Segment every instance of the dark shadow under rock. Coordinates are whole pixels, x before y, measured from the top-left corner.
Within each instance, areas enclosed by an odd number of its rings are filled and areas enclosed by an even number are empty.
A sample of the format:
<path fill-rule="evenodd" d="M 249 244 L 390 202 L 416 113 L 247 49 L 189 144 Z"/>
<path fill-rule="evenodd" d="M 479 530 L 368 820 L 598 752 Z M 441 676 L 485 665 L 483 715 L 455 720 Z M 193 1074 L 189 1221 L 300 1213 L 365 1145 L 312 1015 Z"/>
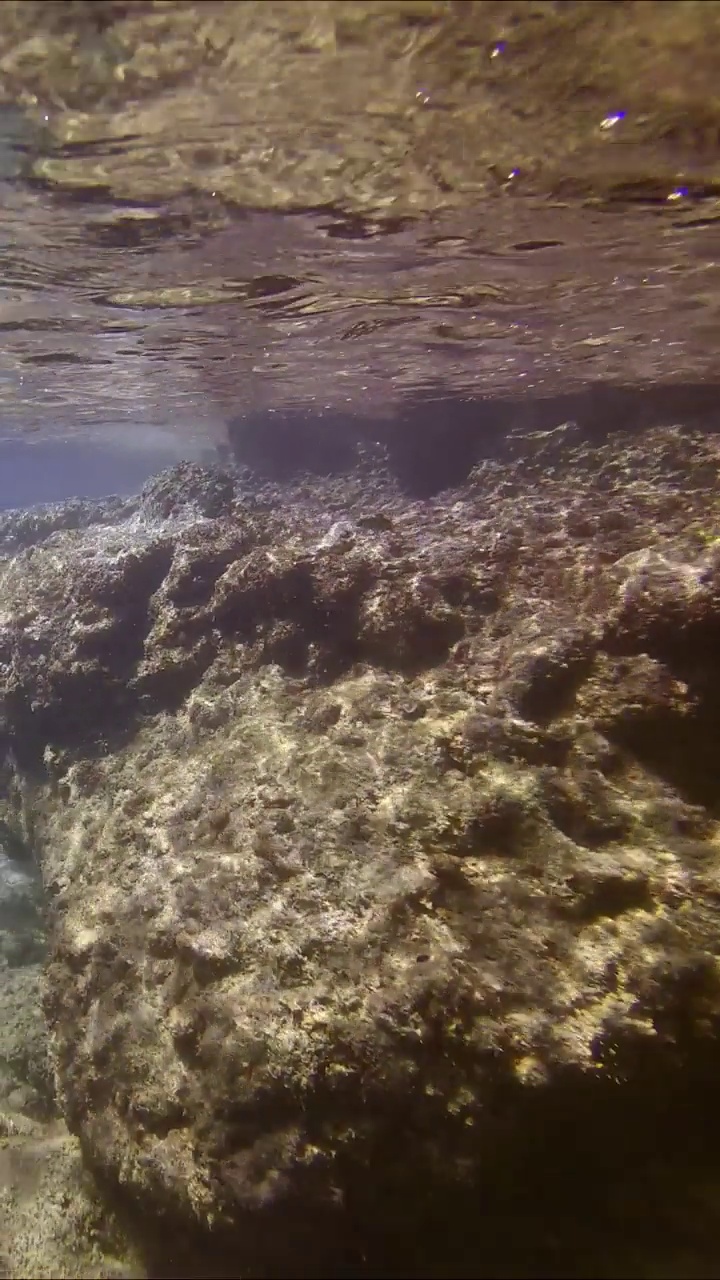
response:
<path fill-rule="evenodd" d="M 391 472 L 406 495 L 425 498 L 464 483 L 476 465 L 484 460 L 521 461 L 528 479 L 551 467 L 582 464 L 582 452 L 592 453 L 613 432 L 629 434 L 679 422 L 713 431 L 720 429 L 716 385 L 683 383 L 637 387 L 597 383 L 575 392 L 542 398 L 505 396 L 488 399 L 453 393 L 443 386 L 407 398 L 400 412 L 389 420 L 335 412 L 323 415 L 287 409 L 265 416 L 232 419 L 228 428 L 231 451 L 237 463 L 275 481 L 286 482 L 303 475 L 322 476 L 349 474 L 357 467 L 365 444 L 380 444 L 386 449 Z M 663 458 L 665 469 L 675 460 L 682 476 L 682 454 Z"/>
<path fill-rule="evenodd" d="M 453 1187 L 413 1174 L 401 1161 L 410 1136 L 400 1113 L 384 1130 L 383 1144 L 368 1151 L 366 1171 L 338 1169 L 345 1201 L 326 1213 L 284 1212 L 279 1231 L 271 1208 L 234 1231 L 195 1237 L 173 1223 L 148 1225 L 142 1241 L 150 1280 L 232 1280 L 240 1273 L 276 1280 L 293 1273 L 307 1280 L 381 1280 L 445 1280 L 447 1276 L 534 1280 L 549 1275 L 565 1278 L 634 1275 L 709 1277 L 715 1274 L 716 1248 L 711 1215 L 698 1219 L 698 1204 L 714 1198 L 717 1178 L 715 1152 L 718 1144 L 718 1055 L 711 1042 L 679 1044 L 677 1070 L 658 1075 L 645 1042 L 638 1042 L 629 1058 L 627 1047 L 619 1058 L 612 1044 L 598 1047 L 598 1072 L 594 1080 L 570 1072 L 549 1089 L 530 1090 L 510 1085 L 493 1100 L 493 1114 L 480 1134 L 457 1133 L 458 1147 L 482 1141 L 490 1176 Z M 375 1200 L 372 1195 L 373 1172 L 397 1167 L 397 1198 Z"/>

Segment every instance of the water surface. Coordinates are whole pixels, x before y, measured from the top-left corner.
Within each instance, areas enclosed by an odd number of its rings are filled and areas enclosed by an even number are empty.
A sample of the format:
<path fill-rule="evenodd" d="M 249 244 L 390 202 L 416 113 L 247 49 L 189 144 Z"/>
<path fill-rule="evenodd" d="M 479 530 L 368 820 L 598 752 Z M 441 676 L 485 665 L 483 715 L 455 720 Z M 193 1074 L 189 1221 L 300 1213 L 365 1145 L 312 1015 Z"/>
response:
<path fill-rule="evenodd" d="M 674 388 L 673 412 L 698 414 L 697 384 L 715 384 L 720 297 L 720 178 L 713 76 L 720 54 L 720 9 L 717 4 L 273 3 L 5 4 L 0 18 L 0 175 L 3 215 L 0 249 L 0 440 L 80 440 L 144 456 L 146 474 L 179 454 L 200 457 L 231 437 L 257 463 L 259 436 L 271 457 L 307 418 L 325 440 L 346 432 L 382 437 L 442 400 L 465 404 L 463 433 L 483 434 L 487 401 L 528 403 L 596 388 Z"/>

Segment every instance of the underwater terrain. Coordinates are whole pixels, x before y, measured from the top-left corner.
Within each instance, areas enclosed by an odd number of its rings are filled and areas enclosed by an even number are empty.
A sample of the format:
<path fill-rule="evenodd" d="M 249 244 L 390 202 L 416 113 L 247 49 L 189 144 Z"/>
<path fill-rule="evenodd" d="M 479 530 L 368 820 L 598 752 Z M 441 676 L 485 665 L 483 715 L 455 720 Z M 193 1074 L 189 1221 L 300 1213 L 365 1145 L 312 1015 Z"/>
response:
<path fill-rule="evenodd" d="M 15 842 L 6 892 L 26 893 L 18 849 L 35 850 L 41 865 L 50 938 L 43 997 L 59 1111 L 129 1230 L 129 1250 L 152 1275 L 714 1274 L 715 1098 L 718 1065 L 720 861 L 717 823 L 720 601 L 718 438 L 671 427 L 588 444 L 573 426 L 518 439 L 505 455 L 478 463 L 464 484 L 426 501 L 406 496 L 385 459 L 360 451 L 355 475 L 283 487 L 184 463 L 149 482 L 138 499 L 40 508 L 0 522 L 5 825 Z M 116 1275 L 112 1237 L 54 1226 L 64 1204 L 96 1224 L 75 1190 L 77 1158 L 53 1113 L 37 1015 L 38 960 L 28 907 L 27 935 L 5 943 L 6 1000 L 25 983 L 26 1023 L 4 1049 L 8 1084 L 6 1161 L 27 1134 L 16 1177 L 51 1143 L 51 1171 L 2 1201 L 9 1275 Z M 111 1266 L 99 1272 L 97 1249 L 111 1250 Z"/>
<path fill-rule="evenodd" d="M 4 1 L 0 19 L 0 1278 L 90 1280 L 466 1277 L 717 1277 L 720 1125 L 720 274 L 720 4 L 414 0 Z"/>

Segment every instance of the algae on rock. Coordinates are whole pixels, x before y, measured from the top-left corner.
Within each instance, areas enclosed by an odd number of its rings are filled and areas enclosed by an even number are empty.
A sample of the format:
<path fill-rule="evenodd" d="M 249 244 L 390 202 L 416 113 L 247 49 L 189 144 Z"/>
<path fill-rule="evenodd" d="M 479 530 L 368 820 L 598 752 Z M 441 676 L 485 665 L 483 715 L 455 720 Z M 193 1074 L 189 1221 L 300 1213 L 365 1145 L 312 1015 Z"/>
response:
<path fill-rule="evenodd" d="M 676 1196 L 672 1165 L 683 1132 L 703 1168 L 708 1131 L 699 1113 L 718 1070 L 718 798 L 720 556 L 698 533 L 715 498 L 720 453 L 712 440 L 686 433 L 687 491 L 675 504 L 676 476 L 656 463 L 673 432 L 574 448 L 565 467 L 488 462 L 458 491 L 426 504 L 407 502 L 380 471 L 361 495 L 345 480 L 258 492 L 187 464 L 157 479 L 124 521 L 45 531 L 0 564 L 5 609 L 0 635 L 3 733 L 34 793 L 33 812 L 51 923 L 46 1005 L 61 1109 L 92 1167 L 144 1210 L 217 1247 L 250 1274 L 325 1273 L 344 1266 L 476 1275 L 514 1256 L 501 1227 L 514 1212 L 543 1265 L 556 1267 L 564 1251 L 633 1250 L 647 1225 L 638 1210 L 635 1244 L 624 1239 L 617 1187 L 642 1166 L 662 1108 L 670 1108 L 664 1153 L 653 1153 L 653 1175 Z M 603 1209 L 572 1228 L 578 1161 Z M 686 1205 L 667 1228 L 667 1248 L 682 1248 Z M 345 497 L 343 536 L 328 538 L 328 515 Z"/>

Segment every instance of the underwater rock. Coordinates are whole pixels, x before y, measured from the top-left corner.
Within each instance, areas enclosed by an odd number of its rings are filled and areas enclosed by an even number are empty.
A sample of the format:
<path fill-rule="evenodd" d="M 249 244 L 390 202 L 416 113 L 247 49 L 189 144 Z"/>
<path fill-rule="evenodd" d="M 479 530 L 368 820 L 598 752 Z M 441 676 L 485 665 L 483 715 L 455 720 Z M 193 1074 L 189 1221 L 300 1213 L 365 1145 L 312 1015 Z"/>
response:
<path fill-rule="evenodd" d="M 145 1272 L 141 1263 L 123 1248 L 122 1229 L 84 1170 L 81 1149 L 60 1120 L 36 1122 L 0 1112 L 0 1275 L 10 1280 L 33 1276 L 40 1280 L 141 1280 Z"/>
<path fill-rule="evenodd" d="M 234 484 L 231 475 L 220 471 L 212 471 L 194 463 L 185 462 L 169 469 L 147 483 L 141 494 L 140 509 L 147 517 L 164 519 L 193 507 L 200 515 L 210 518 L 226 515 L 231 511 L 234 495 Z"/>
<path fill-rule="evenodd" d="M 47 1029 L 43 1018 L 41 977 L 46 948 L 38 869 L 34 864 L 24 840 L 13 831 L 9 824 L 0 819 L 0 1112 L 8 1108 L 24 1116 L 44 1117 L 51 1111 L 53 1104 L 53 1088 Z"/>
<path fill-rule="evenodd" d="M 13 953 L 8 958 L 0 956 L 0 1016 L 2 1020 L 0 1038 L 0 1110 L 11 1110 L 26 1116 L 44 1118 L 52 1111 L 54 1092 L 47 1031 L 43 1016 L 42 995 L 42 970 L 36 954 L 33 963 L 17 964 Z"/>
<path fill-rule="evenodd" d="M 635 439 L 610 492 L 602 464 L 626 447 L 613 439 L 596 448 L 596 464 L 525 476 L 517 460 L 430 504 L 394 502 L 392 537 L 386 536 L 381 492 L 360 504 L 342 479 L 255 495 L 236 482 L 184 465 L 154 480 L 124 521 L 105 522 L 94 508 L 84 526 L 52 533 L 0 563 L 4 612 L 0 624 L 2 732 L 18 776 L 29 790 L 51 928 L 45 1004 L 61 1111 L 93 1168 L 147 1213 L 232 1258 L 223 1274 L 330 1274 L 340 1266 L 362 1275 L 380 1259 L 399 1274 L 473 1274 L 515 1249 L 500 1228 L 511 1210 L 544 1266 L 557 1266 L 563 1225 L 572 1220 L 578 1161 L 599 1207 L 578 1248 L 586 1255 L 626 1229 L 620 1202 L 662 1120 L 671 1200 L 674 1143 L 711 1141 L 707 1106 L 720 1064 L 720 851 L 717 843 L 720 764 L 708 747 L 720 730 L 713 551 L 707 547 L 708 498 L 691 479 L 716 444 L 687 435 L 687 503 L 663 505 L 663 472 L 644 467 L 655 445 L 652 431 Z M 327 540 L 327 510 L 344 506 L 354 536 Z M 193 1274 L 181 1246 L 164 1240 L 178 1274 Z M 611 555 L 602 516 L 613 508 Z"/>

